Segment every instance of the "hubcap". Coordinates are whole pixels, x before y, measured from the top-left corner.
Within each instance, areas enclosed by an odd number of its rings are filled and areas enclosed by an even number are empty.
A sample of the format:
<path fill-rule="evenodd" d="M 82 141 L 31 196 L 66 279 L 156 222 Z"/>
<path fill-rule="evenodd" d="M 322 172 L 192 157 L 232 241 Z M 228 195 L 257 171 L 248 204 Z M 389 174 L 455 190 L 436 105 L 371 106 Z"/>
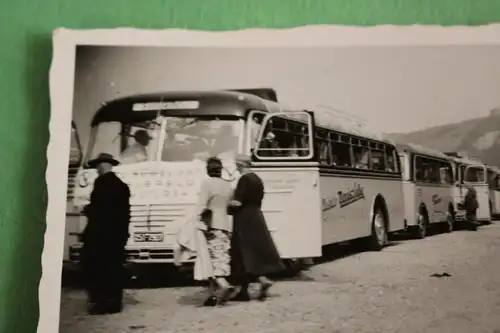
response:
<path fill-rule="evenodd" d="M 418 226 L 422 233 L 425 233 L 425 220 L 423 215 L 421 214 L 419 214 L 417 220 Z"/>
<path fill-rule="evenodd" d="M 374 219 L 374 227 L 377 239 L 379 243 L 383 245 L 385 242 L 385 226 L 383 216 L 382 218 L 381 214 L 376 214 L 375 218 Z"/>

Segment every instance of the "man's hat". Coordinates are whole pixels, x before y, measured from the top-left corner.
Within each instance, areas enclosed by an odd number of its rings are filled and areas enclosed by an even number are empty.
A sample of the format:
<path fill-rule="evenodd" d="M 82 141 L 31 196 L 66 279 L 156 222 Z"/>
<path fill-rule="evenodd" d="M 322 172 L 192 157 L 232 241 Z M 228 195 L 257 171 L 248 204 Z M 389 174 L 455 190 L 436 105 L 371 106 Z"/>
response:
<path fill-rule="evenodd" d="M 94 168 L 96 168 L 99 164 L 104 163 L 108 163 L 114 166 L 120 164 L 111 154 L 107 153 L 100 153 L 97 158 L 91 160 L 87 163 L 89 167 Z"/>
<path fill-rule="evenodd" d="M 133 135 L 136 140 L 138 139 L 140 140 L 142 138 L 146 139 L 146 138 L 150 140 L 152 138 L 149 134 L 147 130 L 140 129 L 135 132 L 134 135 Z"/>

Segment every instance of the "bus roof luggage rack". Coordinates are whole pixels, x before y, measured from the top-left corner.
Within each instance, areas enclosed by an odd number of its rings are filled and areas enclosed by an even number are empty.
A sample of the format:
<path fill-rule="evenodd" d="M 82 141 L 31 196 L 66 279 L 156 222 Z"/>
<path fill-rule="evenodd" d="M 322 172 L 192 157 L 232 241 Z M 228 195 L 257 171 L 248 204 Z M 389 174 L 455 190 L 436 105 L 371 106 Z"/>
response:
<path fill-rule="evenodd" d="M 224 91 L 227 91 L 245 93 L 253 95 L 269 101 L 276 102 L 278 102 L 277 94 L 275 90 L 271 88 L 250 88 L 246 89 L 229 89 Z"/>

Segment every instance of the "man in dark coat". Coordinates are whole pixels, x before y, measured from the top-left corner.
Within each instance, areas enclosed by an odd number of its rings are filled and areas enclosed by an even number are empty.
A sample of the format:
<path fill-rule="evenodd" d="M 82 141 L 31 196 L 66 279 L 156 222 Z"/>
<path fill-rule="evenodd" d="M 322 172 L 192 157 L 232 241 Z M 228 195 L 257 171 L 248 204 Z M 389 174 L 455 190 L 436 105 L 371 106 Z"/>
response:
<path fill-rule="evenodd" d="M 468 229 L 473 231 L 477 230 L 479 224 L 477 221 L 477 210 L 479 206 L 477 198 L 477 193 L 475 189 L 471 186 L 467 186 L 467 192 L 464 198 L 463 202 L 461 206 L 465 210 L 466 214 L 465 219 L 466 217 L 466 224 Z"/>
<path fill-rule="evenodd" d="M 237 166 L 241 175 L 234 193 L 234 201 L 241 203 L 234 212 L 231 252 L 233 278 L 237 284 L 241 285 L 241 290 L 233 300 L 249 301 L 248 288 L 250 283 L 255 279 L 261 284 L 260 300 L 267 298 L 269 289 L 273 283 L 266 275 L 279 272 L 285 268 L 267 226 L 266 221 L 261 210 L 261 206 L 264 195 L 264 186 L 262 180 L 254 173 L 249 171 L 250 159 L 245 156 L 238 156 L 236 160 Z"/>
<path fill-rule="evenodd" d="M 129 236 L 130 206 L 129 202 L 130 196 L 129 187 L 112 171 L 112 167 L 120 164 L 110 154 L 102 153 L 95 159 L 88 162 L 89 167 L 97 169 L 98 176 L 94 183 L 93 190 L 90 197 L 90 202 L 84 209 L 88 222 L 81 239 L 83 243 L 81 262 L 85 284 L 89 297 L 89 314 L 107 314 L 121 312 L 122 304 L 124 277 L 125 246 Z"/>

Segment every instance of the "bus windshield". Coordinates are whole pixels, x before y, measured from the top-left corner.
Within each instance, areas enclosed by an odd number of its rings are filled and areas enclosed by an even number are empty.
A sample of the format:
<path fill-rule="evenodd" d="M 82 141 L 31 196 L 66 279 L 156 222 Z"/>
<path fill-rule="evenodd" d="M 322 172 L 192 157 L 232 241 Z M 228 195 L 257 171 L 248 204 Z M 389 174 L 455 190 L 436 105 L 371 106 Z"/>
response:
<path fill-rule="evenodd" d="M 469 167 L 466 172 L 464 176 L 464 180 L 465 182 L 474 183 L 484 183 L 488 180 L 486 180 L 485 168 L 482 166 L 476 166 L 472 167 Z"/>
<path fill-rule="evenodd" d="M 161 150 L 161 161 L 189 161 L 197 159 L 204 160 L 211 156 L 217 156 L 221 158 L 230 158 L 235 156 L 239 151 L 240 143 L 242 135 L 244 123 L 242 119 L 235 118 L 222 118 L 211 116 L 205 116 L 201 117 L 166 117 L 165 133 Z"/>
<path fill-rule="evenodd" d="M 161 124 L 156 119 L 146 121 L 126 124 L 118 122 L 103 122 L 92 129 L 90 149 L 87 160 L 93 159 L 103 152 L 112 154 L 115 158 L 119 159 L 121 163 L 128 164 L 152 160 L 155 160 Z"/>
<path fill-rule="evenodd" d="M 204 160 L 211 156 L 217 156 L 221 158 L 232 158 L 239 152 L 240 139 L 244 126 L 244 121 L 235 117 L 222 119 L 214 116 L 204 116 L 202 117 L 160 117 L 156 119 L 141 122 L 124 124 L 119 122 L 103 122 L 93 129 L 92 138 L 88 160 L 96 157 L 103 152 L 109 153 L 116 157 L 123 164 L 130 164 L 148 161 L 191 161 L 197 159 Z"/>

